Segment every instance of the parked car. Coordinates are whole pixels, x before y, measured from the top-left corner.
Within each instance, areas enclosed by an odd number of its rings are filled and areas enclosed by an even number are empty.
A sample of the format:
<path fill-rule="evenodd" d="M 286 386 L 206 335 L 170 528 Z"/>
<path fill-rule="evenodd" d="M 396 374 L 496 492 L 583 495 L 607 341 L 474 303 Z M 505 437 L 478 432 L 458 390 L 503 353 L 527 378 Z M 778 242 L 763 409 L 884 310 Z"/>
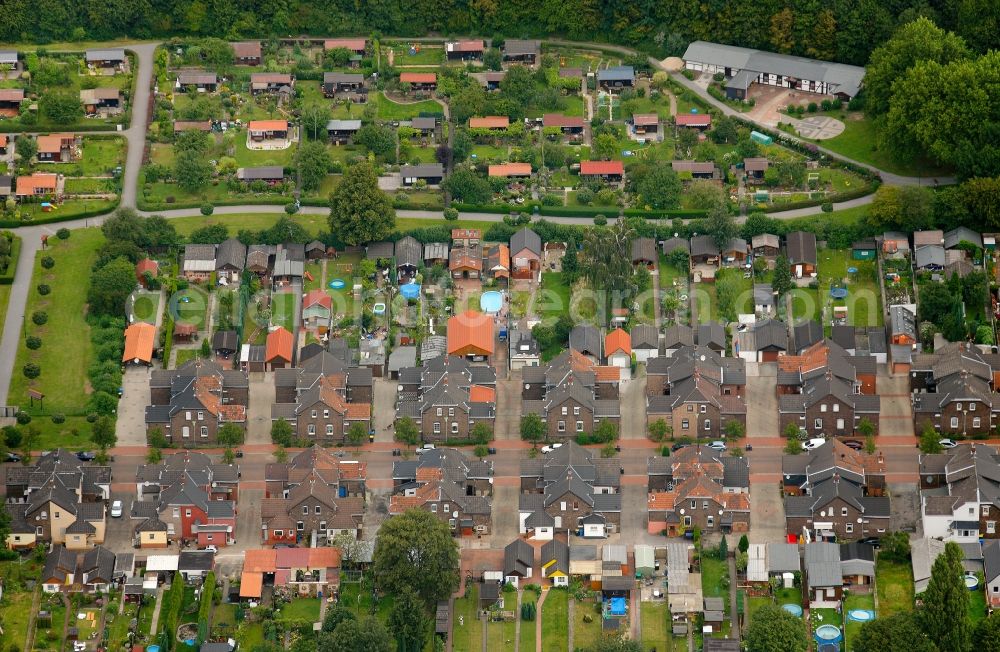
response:
<path fill-rule="evenodd" d="M 494 455 L 497 453 L 497 449 L 493 447 L 488 447 L 487 450 L 488 455 Z"/>
<path fill-rule="evenodd" d="M 946 449 L 950 449 L 954 448 L 958 445 L 953 439 L 944 438 L 938 441 L 939 445 Z"/>
<path fill-rule="evenodd" d="M 872 536 L 874 537 L 868 537 L 860 540 L 859 543 L 864 544 L 871 545 L 876 548 L 880 548 L 880 541 L 881 541 L 880 537 Z"/>
<path fill-rule="evenodd" d="M 397 448 L 392 450 L 392 456 L 398 457 L 402 455 L 402 450 Z"/>
<path fill-rule="evenodd" d="M 559 448 L 564 444 L 560 443 L 554 443 L 554 444 L 543 446 L 541 450 L 542 453 L 545 454 L 549 453 Z"/>
<path fill-rule="evenodd" d="M 675 443 L 670 447 L 671 452 L 675 452 L 687 446 L 689 444 L 681 443 Z"/>
<path fill-rule="evenodd" d="M 852 440 L 843 440 L 843 444 L 849 448 L 856 451 L 861 451 L 864 447 L 864 443 L 860 441 L 856 440 Z"/>
<path fill-rule="evenodd" d="M 213 552 L 211 553 L 216 553 L 219 551 L 218 550 L 217 546 L 213 545 L 209 545 L 204 548 L 205 551 Z"/>
<path fill-rule="evenodd" d="M 110 514 L 113 518 L 118 518 L 122 517 L 123 513 L 123 502 L 120 500 L 114 500 L 111 505 Z"/>
<path fill-rule="evenodd" d="M 416 451 L 418 454 L 437 449 L 434 444 L 424 444 L 417 448 Z"/>
<path fill-rule="evenodd" d="M 715 440 L 708 444 L 707 447 L 713 450 L 720 452 L 724 452 L 726 449 L 726 443 L 721 440 Z"/>
<path fill-rule="evenodd" d="M 91 461 L 95 459 L 95 454 L 91 452 L 87 451 L 81 451 L 76 454 L 77 459 L 81 461 Z"/>
<path fill-rule="evenodd" d="M 16 463 L 21 461 L 21 457 L 15 453 L 9 452 L 6 454 L 5 461 L 8 462 L 12 462 Z"/>
<path fill-rule="evenodd" d="M 811 451 L 816 449 L 820 447 L 826 443 L 826 438 L 812 438 L 802 443 L 802 447 L 804 450 Z"/>

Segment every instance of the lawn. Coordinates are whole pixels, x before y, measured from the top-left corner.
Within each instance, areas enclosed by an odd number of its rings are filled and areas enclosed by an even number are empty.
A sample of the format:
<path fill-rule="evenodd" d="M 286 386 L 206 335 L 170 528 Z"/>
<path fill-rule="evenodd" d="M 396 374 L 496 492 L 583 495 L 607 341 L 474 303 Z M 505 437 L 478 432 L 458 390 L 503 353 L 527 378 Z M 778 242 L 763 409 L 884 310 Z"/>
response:
<path fill-rule="evenodd" d="M 49 611 L 51 618 L 51 627 L 39 627 L 36 620 L 36 628 L 34 650 L 59 650 L 63 636 L 65 625 L 66 609 L 61 600 L 59 595 L 42 596 L 39 611 Z"/>
<path fill-rule="evenodd" d="M 728 568 L 726 562 L 720 560 L 714 555 L 714 551 L 704 550 L 701 559 L 701 569 L 702 585 L 704 597 L 725 597 L 725 610 L 728 614 L 729 608 L 728 589 L 724 589 L 721 585 L 721 581 L 724 576 L 728 575 Z"/>
<path fill-rule="evenodd" d="M 640 602 L 641 620 L 641 639 L 644 650 L 654 649 L 659 650 L 667 650 L 672 643 L 672 635 L 669 630 L 669 614 L 666 602 Z M 578 639 L 579 628 L 574 632 Z"/>
<path fill-rule="evenodd" d="M 812 142 L 852 159 L 869 164 L 891 173 L 912 176 L 930 176 L 949 173 L 945 170 L 939 169 L 933 164 L 926 161 L 920 161 L 903 163 L 894 159 L 889 152 L 878 148 L 876 131 L 873 122 L 860 114 L 852 113 L 842 120 L 845 126 L 844 132 L 835 138 Z M 833 111 L 826 114 L 839 119 L 845 114 L 841 111 Z"/>
<path fill-rule="evenodd" d="M 564 650 L 568 648 L 568 600 L 569 594 L 567 589 L 550 589 L 542 606 L 540 616 L 542 624 L 542 649 L 546 651 L 553 650 Z"/>
<path fill-rule="evenodd" d="M 435 114 L 439 115 L 443 113 L 443 108 L 437 101 L 429 100 L 418 101 L 408 100 L 404 103 L 394 102 L 385 97 L 382 92 L 375 92 L 368 96 L 369 103 L 374 104 L 378 110 L 378 117 L 382 120 L 391 121 L 408 120 L 423 114 Z"/>
<path fill-rule="evenodd" d="M 244 621 L 237 634 L 237 639 L 240 649 L 253 650 L 264 642 L 263 624 L 259 622 L 250 623 Z"/>
<path fill-rule="evenodd" d="M 844 601 L 844 614 L 848 613 L 852 610 L 859 609 L 875 611 L 874 598 L 872 594 L 849 594 Z M 851 649 L 852 643 L 859 633 L 863 625 L 863 623 L 846 618 L 845 635 L 847 645 L 847 649 Z"/>
<path fill-rule="evenodd" d="M 818 298 L 818 291 L 807 287 L 795 288 L 788 293 L 792 299 L 792 307 L 793 315 L 796 320 L 815 319 L 823 324 L 824 320 L 821 310 L 822 304 Z"/>
<path fill-rule="evenodd" d="M 92 214 L 96 212 L 110 212 L 117 204 L 117 200 L 91 199 L 69 199 L 52 206 L 52 211 L 60 218 L 64 220 L 85 214 Z M 40 203 L 23 202 L 19 206 L 23 219 L 28 222 L 35 217 L 42 219 L 54 217 L 52 212 L 46 212 Z"/>
<path fill-rule="evenodd" d="M 152 292 L 141 292 L 136 294 L 135 299 L 132 305 L 132 311 L 134 318 L 138 321 L 143 321 L 154 325 L 159 311 L 159 304 L 160 294 Z"/>
<path fill-rule="evenodd" d="M 391 41 L 379 44 L 382 56 L 388 57 L 390 48 L 393 52 L 393 65 L 397 67 L 420 65 L 432 65 L 444 63 L 444 45 L 430 45 L 423 43 L 416 43 L 412 44 L 414 51 L 411 53 L 411 43 Z"/>
<path fill-rule="evenodd" d="M 234 157 L 240 167 L 246 167 L 280 165 L 288 168 L 292 163 L 297 149 L 294 144 L 282 150 L 249 150 L 246 145 L 246 131 L 241 129 L 235 132 L 235 148 Z"/>
<path fill-rule="evenodd" d="M 91 177 L 83 178 L 78 178 L 72 177 L 66 179 L 64 190 L 67 195 L 96 194 L 118 193 L 117 182 L 112 178 L 95 178 Z"/>
<path fill-rule="evenodd" d="M 467 584 L 466 594 L 464 598 L 454 600 L 454 606 L 452 628 L 452 648 L 454 652 L 477 652 L 482 649 L 482 624 L 478 617 L 478 583 Z"/>
<path fill-rule="evenodd" d="M 536 650 L 536 625 L 535 621 L 525 621 L 521 620 L 520 629 L 519 644 L 518 648 L 520 652 L 531 652 Z M 521 592 L 521 604 L 534 603 L 538 600 L 535 592 L 526 590 Z M 517 617 L 520 618 L 520 611 L 517 609 Z"/>
<path fill-rule="evenodd" d="M 297 598 L 282 606 L 277 619 L 287 621 L 304 620 L 310 622 L 318 622 L 320 611 L 320 600 L 317 598 Z"/>
<path fill-rule="evenodd" d="M 775 604 L 779 606 L 786 604 L 794 604 L 802 606 L 802 593 L 800 588 L 780 588 L 775 594 Z"/>
<path fill-rule="evenodd" d="M 19 370 L 30 361 L 40 365 L 41 375 L 30 381 L 18 372 L 12 376 L 9 397 L 10 403 L 23 406 L 28 411 L 40 415 L 41 409 L 28 407 L 27 390 L 30 386 L 45 394 L 45 413 L 81 414 L 87 400 L 85 384 L 91 351 L 89 335 L 90 328 L 85 319 L 85 309 L 91 267 L 105 238 L 98 229 L 82 229 L 73 232 L 73 236 L 67 240 L 49 239 L 49 246 L 36 256 L 31 287 L 43 282 L 51 286 L 51 293 L 43 297 L 35 291 L 30 292 L 25 311 L 27 333 L 39 336 L 43 341 L 42 347 L 34 351 L 27 349 L 22 338 L 19 344 L 14 368 Z M 36 311 L 47 312 L 48 320 L 44 326 L 35 326 L 30 317 Z M 56 262 L 51 270 L 42 269 L 41 260 L 50 255 Z"/>
<path fill-rule="evenodd" d="M 502 621 L 486 621 L 485 624 L 487 643 L 487 649 L 491 652 L 495 650 L 497 651 L 514 652 L 516 645 L 516 621 L 512 620 L 508 622 Z M 516 606 L 516 594 L 512 593 L 508 594 L 508 600 L 514 601 Z M 516 608 L 507 608 L 508 611 L 516 612 Z"/>
<path fill-rule="evenodd" d="M 540 292 L 536 293 L 534 304 L 528 306 L 528 311 L 543 318 L 548 323 L 554 323 L 559 316 L 567 313 L 570 305 L 570 288 L 564 281 L 563 272 L 543 272 Z"/>
<path fill-rule="evenodd" d="M 0 336 L 2 336 L 3 328 L 5 321 L 6 314 L 8 306 L 11 289 L 11 285 L 2 285 L 0 288 Z"/>
<path fill-rule="evenodd" d="M 199 330 L 206 330 L 208 309 L 210 302 L 210 297 L 208 293 L 196 286 L 191 286 L 186 289 L 175 294 L 170 300 L 170 308 L 177 322 L 196 325 Z"/>
<path fill-rule="evenodd" d="M 897 613 L 912 611 L 914 606 L 914 591 L 911 566 L 908 562 L 900 563 L 884 559 L 880 556 L 877 560 L 876 567 L 876 581 L 879 609 L 878 617 L 888 617 Z"/>
<path fill-rule="evenodd" d="M 761 608 L 764 606 L 774 604 L 774 603 L 770 597 L 749 597 L 745 598 L 746 602 L 746 622 L 748 623 L 752 622 L 754 614 Z"/>
<path fill-rule="evenodd" d="M 974 627 L 977 624 L 986 617 L 987 613 L 986 599 L 982 581 L 978 589 L 970 592 L 969 600 L 968 613 L 969 620 Z"/>
<path fill-rule="evenodd" d="M 237 608 L 236 604 L 232 603 L 220 603 L 214 607 L 211 623 L 211 634 L 216 637 L 221 636 L 232 636 L 237 624 L 236 614 Z"/>
<path fill-rule="evenodd" d="M 830 301 L 829 292 L 831 284 L 842 287 L 846 283 L 849 293 L 846 300 L 838 300 L 831 302 L 836 306 L 846 305 L 848 309 L 848 323 L 857 326 L 881 326 L 883 322 L 883 312 L 881 306 L 881 297 L 877 277 L 877 267 L 874 261 L 854 260 L 850 251 L 824 249 L 818 253 L 819 293 L 824 302 Z M 856 273 L 848 273 L 848 267 L 857 269 Z"/>
<path fill-rule="evenodd" d="M 715 286 L 718 287 L 719 283 L 724 279 L 735 279 L 735 283 L 738 289 L 735 307 L 733 309 L 734 315 L 745 314 L 754 314 L 753 293 L 753 278 L 745 278 L 741 269 L 735 268 L 725 268 L 718 271 L 717 273 Z M 722 312 L 721 307 L 717 307 L 715 312 L 721 316 Z"/>
<path fill-rule="evenodd" d="M 26 592 L 5 591 L 3 598 L 0 602 L 0 609 L 3 613 L 3 633 L 0 637 L 0 647 L 5 650 L 23 649 L 26 640 L 28 628 L 28 619 L 30 615 L 32 600 L 32 593 Z"/>
<path fill-rule="evenodd" d="M 174 369 L 179 368 L 190 361 L 198 358 L 200 353 L 200 347 L 195 348 L 175 348 L 175 356 Z"/>
<path fill-rule="evenodd" d="M 271 315 L 271 324 L 283 326 L 287 331 L 293 331 L 294 327 L 295 312 L 298 306 L 298 297 L 294 294 L 290 292 L 280 292 L 272 294 Z"/>
<path fill-rule="evenodd" d="M 718 311 L 718 305 L 716 291 L 716 287 L 714 283 L 697 283 L 693 285 L 692 294 L 697 306 L 698 323 L 708 323 L 717 319 Z"/>
<path fill-rule="evenodd" d="M 41 163 L 34 166 L 36 171 L 55 172 L 70 177 L 81 177 L 104 176 L 112 173 L 115 168 L 124 164 L 125 142 L 122 137 L 83 137 L 81 160 L 69 163 Z"/>
<path fill-rule="evenodd" d="M 369 590 L 363 589 L 360 583 L 343 583 L 340 589 L 340 603 L 349 608 L 359 616 L 369 615 L 372 611 L 372 596 Z M 392 607 L 393 600 L 392 596 L 382 596 L 378 601 L 376 608 L 376 614 L 381 621 L 386 622 Z"/>
<path fill-rule="evenodd" d="M 131 603 L 126 603 L 124 610 L 120 615 L 117 611 L 117 606 L 119 605 L 121 598 L 119 593 L 109 606 L 109 612 L 107 617 L 108 627 L 108 643 L 107 648 L 110 650 L 121 650 L 126 641 L 129 629 L 129 621 L 137 616 L 138 610 L 138 605 Z"/>

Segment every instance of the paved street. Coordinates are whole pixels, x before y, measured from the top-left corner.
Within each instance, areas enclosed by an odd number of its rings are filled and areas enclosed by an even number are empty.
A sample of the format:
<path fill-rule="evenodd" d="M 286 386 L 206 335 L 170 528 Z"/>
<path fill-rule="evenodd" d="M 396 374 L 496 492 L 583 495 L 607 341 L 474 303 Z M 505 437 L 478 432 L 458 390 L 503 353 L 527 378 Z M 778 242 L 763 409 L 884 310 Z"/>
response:
<path fill-rule="evenodd" d="M 146 446 L 145 408 L 150 402 L 149 378 L 150 374 L 148 368 L 137 366 L 131 366 L 126 368 L 123 378 L 123 395 L 119 405 L 119 409 L 116 427 L 117 442 L 119 446 Z"/>
<path fill-rule="evenodd" d="M 270 435 L 271 421 L 271 407 L 275 400 L 275 392 L 273 378 L 273 373 L 268 372 L 264 374 L 252 374 L 249 383 L 249 404 L 247 410 L 247 432 L 246 443 L 251 444 L 268 444 L 272 441 Z"/>

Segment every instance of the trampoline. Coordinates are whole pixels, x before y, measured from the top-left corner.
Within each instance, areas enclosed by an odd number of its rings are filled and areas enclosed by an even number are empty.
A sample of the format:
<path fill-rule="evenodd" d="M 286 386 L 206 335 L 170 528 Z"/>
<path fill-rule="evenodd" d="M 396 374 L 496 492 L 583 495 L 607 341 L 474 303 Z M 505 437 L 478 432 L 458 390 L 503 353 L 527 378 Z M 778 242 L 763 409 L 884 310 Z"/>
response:
<path fill-rule="evenodd" d="M 484 313 L 498 313 L 502 307 L 503 301 L 503 294 L 498 291 L 487 291 L 482 294 L 480 300 L 480 306 Z"/>
<path fill-rule="evenodd" d="M 978 578 L 974 575 L 966 574 L 964 577 L 964 581 L 967 588 L 971 591 L 976 591 L 979 586 L 979 582 Z"/>
<path fill-rule="evenodd" d="M 624 616 L 626 613 L 626 599 L 622 597 L 614 597 L 610 599 L 610 613 L 614 616 Z"/>
<path fill-rule="evenodd" d="M 872 610 L 858 609 L 850 610 L 847 615 L 849 620 L 857 622 L 869 622 L 875 618 L 875 614 Z"/>
<path fill-rule="evenodd" d="M 848 294 L 848 290 L 845 288 L 831 288 L 830 292 L 830 296 L 834 299 L 843 299 L 847 298 Z"/>
<path fill-rule="evenodd" d="M 803 613 L 803 609 L 800 605 L 792 603 L 788 603 L 783 605 L 782 604 L 782 609 L 794 616 L 801 617 Z"/>
<path fill-rule="evenodd" d="M 408 283 L 400 286 L 400 294 L 407 299 L 417 299 L 420 295 L 420 285 L 415 283 Z"/>
<path fill-rule="evenodd" d="M 822 644 L 827 643 L 835 643 L 840 641 L 842 636 L 840 628 L 836 626 L 828 624 L 823 624 L 818 627 L 815 632 L 815 637 L 817 642 Z"/>
<path fill-rule="evenodd" d="M 381 302 L 374 304 L 373 309 L 373 313 L 377 315 L 385 314 L 386 308 L 386 304 Z"/>
<path fill-rule="evenodd" d="M 330 288 L 335 289 L 343 289 L 346 284 L 342 279 L 336 278 L 331 280 L 328 284 Z"/>
<path fill-rule="evenodd" d="M 858 269 L 858 268 L 852 266 L 847 268 L 847 272 L 851 274 L 857 273 Z"/>

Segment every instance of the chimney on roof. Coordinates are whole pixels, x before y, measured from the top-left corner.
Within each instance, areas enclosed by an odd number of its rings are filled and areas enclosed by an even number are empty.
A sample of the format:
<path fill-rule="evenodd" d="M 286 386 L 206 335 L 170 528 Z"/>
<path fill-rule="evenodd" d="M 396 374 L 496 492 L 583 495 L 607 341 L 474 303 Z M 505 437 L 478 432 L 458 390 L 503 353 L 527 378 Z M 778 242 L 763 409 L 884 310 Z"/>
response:
<path fill-rule="evenodd" d="M 835 473 L 832 477 L 833 482 L 835 485 L 839 484 L 840 478 L 839 473 Z"/>
<path fill-rule="evenodd" d="M 878 451 L 877 454 L 877 460 L 880 465 L 884 463 L 884 457 L 882 451 Z"/>

